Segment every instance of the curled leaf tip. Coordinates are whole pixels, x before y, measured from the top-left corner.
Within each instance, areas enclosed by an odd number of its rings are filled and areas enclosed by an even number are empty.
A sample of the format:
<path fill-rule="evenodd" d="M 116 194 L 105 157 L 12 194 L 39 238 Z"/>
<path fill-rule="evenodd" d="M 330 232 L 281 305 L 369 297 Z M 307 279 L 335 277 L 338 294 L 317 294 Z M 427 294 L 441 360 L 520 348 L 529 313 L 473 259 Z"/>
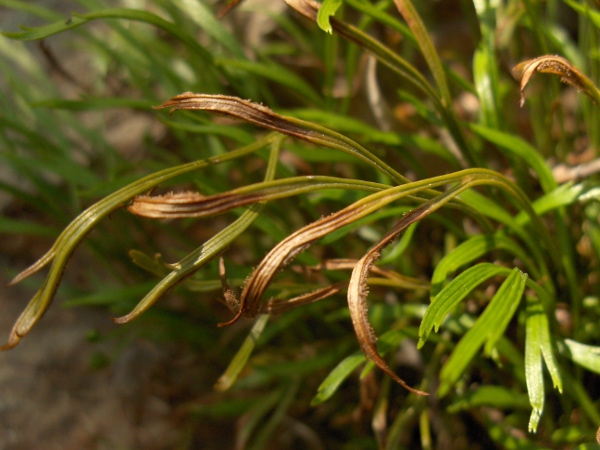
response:
<path fill-rule="evenodd" d="M 364 255 L 354 267 L 349 284 L 347 297 L 352 323 L 361 349 L 367 358 L 373 362 L 396 382 L 409 391 L 418 395 L 426 396 L 428 393 L 414 388 L 406 384 L 404 380 L 391 370 L 387 363 L 380 354 L 376 344 L 377 338 L 369 321 L 367 300 L 368 292 L 367 279 L 382 250 L 393 241 L 412 224 L 434 211 L 441 206 L 442 202 L 434 203 L 435 199 L 421 205 L 402 217 L 387 234 Z"/>
<path fill-rule="evenodd" d="M 16 332 L 12 332 L 7 343 L 1 346 L 0 347 L 0 351 L 3 351 L 11 349 L 17 346 L 20 341 L 21 337 Z"/>
<path fill-rule="evenodd" d="M 132 320 L 131 315 L 132 314 L 129 314 L 124 316 L 118 317 L 111 317 L 111 319 L 114 323 L 119 324 L 123 324 L 127 323 Z"/>
<path fill-rule="evenodd" d="M 232 310 L 235 314 L 233 318 L 227 322 L 219 323 L 217 327 L 223 327 L 231 325 L 239 320 L 243 314 L 243 310 L 240 302 L 235 295 L 234 291 L 229 287 L 227 280 L 226 273 L 226 269 L 223 257 L 219 257 L 219 274 L 226 305 Z"/>
<path fill-rule="evenodd" d="M 520 89 L 521 95 L 520 106 L 523 107 L 525 100 L 524 91 L 534 73 L 545 73 L 559 76 L 562 82 L 572 85 L 578 90 L 583 92 L 592 98 L 597 104 L 600 97 L 600 93 L 597 88 L 588 77 L 583 74 L 580 70 L 566 59 L 560 56 L 554 55 L 545 55 L 519 63 L 513 70 L 516 74 L 520 76 Z"/>
<path fill-rule="evenodd" d="M 30 266 L 22 271 L 13 278 L 8 284 L 8 286 L 12 286 L 17 284 L 23 280 L 36 273 L 43 268 L 50 262 L 52 261 L 55 255 L 55 250 L 53 247 L 52 249 Z"/>
<path fill-rule="evenodd" d="M 226 322 L 222 322 L 216 325 L 220 328 L 232 325 L 240 319 L 242 315 L 242 310 L 240 309 L 232 319 Z"/>

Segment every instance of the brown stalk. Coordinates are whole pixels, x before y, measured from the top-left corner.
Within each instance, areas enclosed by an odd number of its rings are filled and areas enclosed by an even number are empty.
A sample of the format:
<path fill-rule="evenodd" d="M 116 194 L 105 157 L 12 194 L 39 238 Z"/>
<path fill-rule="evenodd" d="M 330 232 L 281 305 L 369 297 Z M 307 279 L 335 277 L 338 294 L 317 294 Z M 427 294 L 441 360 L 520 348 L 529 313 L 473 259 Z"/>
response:
<path fill-rule="evenodd" d="M 303 305 L 316 302 L 336 294 L 347 288 L 348 282 L 342 281 L 290 299 L 271 299 L 260 309 L 260 313 L 279 314 Z M 412 289 L 429 289 L 429 284 L 425 282 L 407 277 L 396 272 L 379 267 L 373 266 L 371 273 L 380 277 L 378 278 L 369 279 L 370 282 L 375 283 L 389 280 L 396 283 L 402 283 L 403 286 Z M 353 270 L 359 260 L 354 259 L 333 259 L 331 260 L 326 260 L 316 266 L 305 268 L 311 271 L 332 270 Z M 226 300 L 232 291 L 227 287 Z M 225 280 L 223 287 L 227 286 Z M 232 310 L 237 313 L 237 308 Z"/>
<path fill-rule="evenodd" d="M 300 295 L 291 299 L 270 299 L 261 309 L 261 313 L 278 314 L 288 311 L 296 307 L 316 302 L 323 299 L 330 297 L 338 293 L 347 288 L 348 282 L 339 282 L 316 290 L 312 292 Z"/>

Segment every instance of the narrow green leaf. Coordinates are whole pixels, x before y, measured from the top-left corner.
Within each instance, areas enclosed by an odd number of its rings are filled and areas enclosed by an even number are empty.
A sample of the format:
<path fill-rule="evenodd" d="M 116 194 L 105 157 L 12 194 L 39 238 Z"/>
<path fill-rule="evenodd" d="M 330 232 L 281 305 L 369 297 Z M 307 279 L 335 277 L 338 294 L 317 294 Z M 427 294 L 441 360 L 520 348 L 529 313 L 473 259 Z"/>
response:
<path fill-rule="evenodd" d="M 475 124 L 470 124 L 470 128 L 480 136 L 499 147 L 499 149 L 520 157 L 537 173 L 541 187 L 545 192 L 549 192 L 556 188 L 557 184 L 550 169 L 538 151 L 520 137 L 494 129 Z"/>
<path fill-rule="evenodd" d="M 216 65 L 232 69 L 238 69 L 250 73 L 258 75 L 266 79 L 274 81 L 297 92 L 307 101 L 322 107 L 324 103 L 321 97 L 302 77 L 280 65 L 263 63 L 241 59 L 230 59 L 220 58 L 215 60 Z"/>
<path fill-rule="evenodd" d="M 448 85 L 444 68 L 427 30 L 421 19 L 410 0 L 395 0 L 395 3 L 408 25 L 414 36 L 433 75 L 445 106 L 450 108 L 452 99 Z"/>
<path fill-rule="evenodd" d="M 447 407 L 449 413 L 454 413 L 478 407 L 485 406 L 501 409 L 525 409 L 529 407 L 529 403 L 527 395 L 519 393 L 502 386 L 479 386 L 474 390 L 455 397 L 456 399 L 452 404 Z"/>
<path fill-rule="evenodd" d="M 567 355 L 577 364 L 593 372 L 600 374 L 600 347 L 583 344 L 570 339 L 565 339 L 563 342 L 567 350 Z"/>
<path fill-rule="evenodd" d="M 376 366 L 372 361 L 367 361 L 362 352 L 357 352 L 348 356 L 337 365 L 321 384 L 317 390 L 317 394 L 313 399 L 311 403 L 313 406 L 324 402 L 333 396 L 340 386 L 352 373 L 355 369 L 366 361 L 367 363 L 361 373 L 360 377 L 363 377 Z M 407 337 L 406 330 L 391 330 L 381 335 L 378 341 L 378 350 L 381 355 L 385 355 L 396 347 Z"/>
<path fill-rule="evenodd" d="M 503 224 L 515 231 L 518 236 L 525 236 L 526 234 L 524 230 L 507 211 L 505 207 L 501 206 L 492 199 L 485 196 L 473 190 L 462 192 L 460 198 L 467 204 L 478 211 L 482 214 Z M 527 213 L 523 213 L 529 217 L 530 217 Z"/>
<path fill-rule="evenodd" d="M 387 264 L 398 260 L 410 244 L 412 240 L 419 223 L 420 222 L 416 222 L 407 228 L 407 229 L 397 242 L 392 246 L 387 247 L 382 253 L 382 255 L 379 261 L 379 264 Z"/>
<path fill-rule="evenodd" d="M 49 99 L 32 103 L 31 107 L 44 107 L 48 108 L 69 110 L 76 111 L 81 111 L 107 109 L 115 108 L 116 109 L 129 108 L 150 111 L 156 102 L 146 100 L 120 97 L 116 98 L 96 98 L 88 97 L 80 100 L 71 100 L 60 98 Z"/>
<path fill-rule="evenodd" d="M 165 31 L 181 40 L 186 46 L 194 51 L 205 61 L 212 61 L 212 55 L 198 43 L 194 37 L 186 33 L 179 27 L 175 24 L 165 20 L 156 15 L 146 11 L 140 10 L 119 8 L 104 10 L 82 15 L 73 15 L 71 18 L 40 27 L 34 28 L 25 28 L 20 32 L 4 32 L 3 35 L 12 39 L 27 41 L 38 40 L 75 28 L 92 20 L 113 18 L 118 19 L 124 19 L 144 22 L 155 26 Z"/>
<path fill-rule="evenodd" d="M 473 77 L 480 103 L 480 120 L 482 124 L 494 129 L 499 129 L 500 120 L 498 108 L 498 103 L 501 99 L 498 79 L 499 79 L 498 70 L 500 66 L 496 56 L 495 41 L 496 43 L 496 27 L 497 3 L 493 2 L 474 2 L 474 6 L 478 16 L 481 35 L 481 39 L 476 49 L 473 59 Z"/>
<path fill-rule="evenodd" d="M 504 331 L 518 306 L 526 284 L 527 275 L 515 268 L 499 289 L 485 310 L 472 327 L 463 337 L 457 345 L 440 373 L 440 386 L 438 390 L 438 397 L 444 397 L 464 372 L 479 349 L 485 344 L 484 353 L 489 355 Z"/>
<path fill-rule="evenodd" d="M 255 347 L 258 340 L 268 321 L 270 316 L 267 314 L 263 314 L 258 316 L 248 336 L 232 360 L 224 373 L 220 376 L 215 385 L 215 390 L 222 392 L 227 390 L 234 384 L 242 370 L 246 365 L 251 354 Z"/>
<path fill-rule="evenodd" d="M 61 16 L 54 11 L 48 8 L 33 3 L 29 1 L 9 0 L 0 0 L 0 6 L 13 10 L 21 11 L 50 21 L 50 20 L 55 21 L 59 19 Z"/>
<path fill-rule="evenodd" d="M 77 27 L 87 22 L 86 19 L 79 17 L 72 17 L 65 20 L 58 21 L 51 24 L 35 28 L 21 27 L 23 31 L 17 32 L 2 32 L 2 35 L 11 39 L 26 41 L 30 41 L 42 39 Z"/>
<path fill-rule="evenodd" d="M 439 262 L 433 274 L 431 281 L 432 288 L 430 294 L 432 299 L 439 293 L 450 273 L 467 264 L 472 262 L 491 251 L 500 249 L 505 250 L 522 260 L 533 274 L 534 278 L 538 279 L 538 272 L 535 265 L 529 256 L 524 252 L 523 248 L 518 245 L 511 239 L 498 233 L 493 235 L 477 235 L 459 245 Z"/>
<path fill-rule="evenodd" d="M 518 268 L 514 268 L 512 273 L 503 284 L 494 298 L 498 297 L 503 299 L 499 306 L 495 316 L 490 313 L 490 324 L 492 329 L 488 331 L 487 340 L 484 347 L 484 353 L 489 356 L 508 325 L 518 306 L 526 285 L 528 277 L 526 273 L 521 272 Z"/>
<path fill-rule="evenodd" d="M 61 280 L 64 269 L 70 257 L 79 244 L 101 219 L 109 215 L 135 196 L 146 192 L 160 184 L 177 176 L 215 164 L 231 160 L 256 151 L 276 139 L 276 135 L 269 135 L 265 139 L 248 146 L 232 151 L 227 154 L 166 169 L 142 178 L 135 182 L 122 188 L 101 200 L 84 211 L 67 226 L 56 240 L 51 249 L 35 263 L 11 281 L 16 283 L 36 272 L 52 262 L 49 272 L 42 286 L 30 301 L 14 325 L 8 343 L 1 348 L 10 348 L 16 346 L 22 337 L 26 335 L 42 316 L 50 305 Z"/>
<path fill-rule="evenodd" d="M 362 352 L 356 352 L 342 360 L 325 379 L 317 389 L 317 393 L 311 402 L 311 406 L 315 406 L 324 402 L 331 398 L 342 384 L 360 365 L 364 363 L 366 359 Z"/>
<path fill-rule="evenodd" d="M 38 224 L 23 220 L 13 219 L 6 217 L 0 217 L 0 234 L 12 234 L 49 237 L 57 237 L 58 231 L 49 226 Z"/>
<path fill-rule="evenodd" d="M 543 411 L 545 398 L 542 364 L 542 358 L 546 363 L 556 388 L 562 392 L 562 381 L 555 361 L 550 337 L 548 320 L 540 301 L 531 297 L 527 302 L 526 334 L 525 349 L 525 370 L 528 393 L 531 405 L 533 409 L 529 423 L 529 432 L 536 432 Z"/>
<path fill-rule="evenodd" d="M 359 135 L 361 142 L 371 142 L 382 143 L 391 146 L 396 146 L 401 147 L 402 152 L 406 147 L 410 148 L 413 147 L 432 154 L 444 159 L 453 164 L 456 164 L 456 157 L 444 146 L 437 140 L 425 136 L 410 134 L 403 134 L 396 131 L 392 132 L 387 132 L 371 126 L 360 120 L 345 115 L 323 110 L 311 109 L 294 109 L 289 111 L 289 114 L 300 119 L 318 123 L 341 133 L 353 135 Z"/>
<path fill-rule="evenodd" d="M 371 2 L 364 0 L 344 0 L 344 2 L 355 9 L 364 13 L 365 15 L 377 20 L 391 29 L 399 32 L 406 41 L 417 47 L 417 43 L 415 38 L 410 29 L 395 16 L 386 12 L 385 9 L 386 5 L 384 1 L 377 4 L 372 4 Z"/>
<path fill-rule="evenodd" d="M 114 319 L 115 323 L 125 323 L 136 318 L 148 309 L 160 298 L 175 286 L 183 281 L 221 253 L 230 245 L 232 241 L 245 231 L 256 219 L 264 208 L 266 202 L 254 203 L 236 220 L 204 243 L 177 263 L 172 265 L 172 269 L 138 304 L 131 312 L 124 316 Z M 285 137 L 279 133 L 273 140 L 271 147 L 271 152 L 265 176 L 265 181 L 272 181 L 275 176 L 280 146 Z M 219 161 L 222 162 L 230 153 L 221 156 Z"/>
<path fill-rule="evenodd" d="M 472 290 L 485 281 L 490 278 L 500 274 L 510 275 L 510 270 L 506 268 L 489 263 L 483 263 L 472 267 L 463 272 L 443 288 L 432 300 L 424 316 L 419 329 L 419 339 L 418 348 L 422 347 L 434 327 L 437 332 L 446 315 L 452 311 L 458 303 L 468 295 Z"/>
<path fill-rule="evenodd" d="M 179 130 L 192 133 L 212 135 L 228 137 L 241 145 L 249 145 L 253 140 L 253 135 L 241 128 L 236 127 L 232 127 L 229 125 L 214 123 L 201 124 L 187 123 L 169 120 L 162 117 L 158 119 L 167 126 L 175 130 Z"/>
<path fill-rule="evenodd" d="M 592 8 L 588 5 L 584 3 L 580 3 L 573 0 L 564 0 L 566 4 L 567 4 L 576 11 L 580 14 L 583 15 L 591 20 L 597 28 L 600 28 L 600 12 Z"/>
<path fill-rule="evenodd" d="M 237 57 L 244 57 L 244 52 L 240 42 L 236 39 L 234 34 L 226 29 L 222 22 L 215 15 L 212 8 L 204 2 L 196 0 L 171 0 L 179 9 L 201 29 L 205 31 L 215 42 L 221 44 Z"/>
<path fill-rule="evenodd" d="M 327 33 L 332 34 L 332 27 L 330 23 L 330 17 L 334 16 L 337 11 L 343 3 L 342 0 L 324 0 L 318 12 L 317 17 L 317 23 L 320 28 Z"/>
<path fill-rule="evenodd" d="M 571 205 L 577 202 L 584 202 L 593 199 L 597 199 L 600 192 L 599 188 L 593 184 L 585 183 L 576 184 L 564 183 L 536 200 L 532 205 L 535 212 L 540 216 L 548 212 L 552 211 L 561 207 Z M 524 225 L 529 221 L 530 217 L 521 212 L 517 215 L 515 219 L 519 224 Z"/>

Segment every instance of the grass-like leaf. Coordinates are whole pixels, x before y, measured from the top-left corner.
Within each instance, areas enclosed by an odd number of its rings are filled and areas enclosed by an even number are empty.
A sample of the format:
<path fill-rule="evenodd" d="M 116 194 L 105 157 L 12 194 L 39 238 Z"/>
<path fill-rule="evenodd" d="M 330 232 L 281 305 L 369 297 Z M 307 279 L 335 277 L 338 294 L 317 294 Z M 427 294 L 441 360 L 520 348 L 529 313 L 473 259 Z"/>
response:
<path fill-rule="evenodd" d="M 311 401 L 311 405 L 315 406 L 324 402 L 333 396 L 340 386 L 351 374 L 355 370 L 362 364 L 365 362 L 365 356 L 361 353 L 355 353 L 345 358 L 340 362 L 320 385 L 315 396 Z"/>
<path fill-rule="evenodd" d="M 322 30 L 332 35 L 332 28 L 329 20 L 331 16 L 334 16 L 337 11 L 343 3 L 342 0 L 324 0 L 318 12 L 317 17 L 317 23 Z"/>
<path fill-rule="evenodd" d="M 431 296 L 433 300 L 440 292 L 446 280 L 450 273 L 465 265 L 474 261 L 490 251 L 501 249 L 509 252 L 523 261 L 529 270 L 533 271 L 535 279 L 539 277 L 539 273 L 534 263 L 528 255 L 524 253 L 522 247 L 516 244 L 513 240 L 502 234 L 497 234 L 493 235 L 479 235 L 472 237 L 455 248 L 452 252 L 448 254 L 438 263 L 431 280 L 432 285 Z"/>
<path fill-rule="evenodd" d="M 565 353 L 577 364 L 595 373 L 600 374 L 600 347 L 580 343 L 571 339 L 565 339 L 563 342 L 566 349 Z"/>
<path fill-rule="evenodd" d="M 230 245 L 232 241 L 245 231 L 256 219 L 264 207 L 265 202 L 256 202 L 249 207 L 236 221 L 215 235 L 194 251 L 177 263 L 172 265 L 172 269 L 138 304 L 131 312 L 124 316 L 114 319 L 115 323 L 125 323 L 135 319 L 149 308 L 167 292 L 220 254 Z M 284 136 L 280 135 L 272 141 L 271 152 L 265 176 L 266 181 L 272 180 L 275 176 L 280 147 Z"/>
<path fill-rule="evenodd" d="M 421 19 L 410 0 L 394 0 L 394 2 L 410 28 L 419 46 L 436 82 L 442 101 L 449 109 L 452 101 L 446 77 L 446 73 L 429 34 L 426 29 Z"/>
<path fill-rule="evenodd" d="M 240 348 L 232 360 L 224 373 L 220 376 L 215 385 L 215 389 L 219 391 L 227 391 L 235 382 L 239 375 L 246 365 L 253 351 L 260 336 L 270 317 L 268 314 L 263 314 L 258 317 L 249 334 Z"/>
<path fill-rule="evenodd" d="M 444 319 L 455 307 L 464 298 L 474 289 L 488 279 L 501 274 L 508 275 L 511 271 L 507 268 L 488 263 L 481 263 L 466 270 L 460 274 L 433 297 L 419 328 L 419 339 L 418 348 L 422 347 L 433 329 L 437 332 Z"/>
<path fill-rule="evenodd" d="M 524 159 L 528 166 L 532 168 L 538 176 L 540 184 L 544 192 L 549 192 L 558 186 L 548 166 L 537 150 L 520 137 L 494 129 L 471 123 L 470 128 L 482 137 L 498 146 L 501 150 L 520 157 Z"/>
<path fill-rule="evenodd" d="M 300 76 L 280 65 L 276 65 L 272 63 L 263 63 L 241 59 L 235 59 L 219 58 L 214 61 L 216 65 L 224 68 L 238 70 L 242 71 L 247 74 L 253 74 L 258 75 L 264 79 L 274 81 L 278 83 L 282 86 L 290 88 L 290 95 L 295 91 L 300 99 L 304 102 L 321 107 L 326 106 L 321 96 Z"/>
<path fill-rule="evenodd" d="M 0 5 L 45 25 L 0 35 L 1 108 L 0 131 L 0 190 L 11 197 L 0 231 L 10 236 L 30 233 L 43 239 L 65 226 L 48 253 L 12 281 L 17 282 L 48 265 L 47 277 L 15 325 L 4 349 L 16 345 L 50 306 L 70 256 L 93 228 L 88 247 L 114 278 L 127 280 L 126 287 L 107 288 L 100 270 L 91 274 L 94 293 L 69 299 L 65 304 L 107 306 L 123 322 L 137 318 L 173 287 L 182 286 L 177 295 L 222 290 L 235 319 L 257 316 L 252 330 L 216 386 L 226 390 L 245 372 L 237 390 L 220 395 L 202 414 L 227 410 L 227 418 L 240 417 L 235 446 L 252 449 L 281 447 L 280 433 L 314 447 L 338 448 L 344 445 L 313 420 L 327 410 L 329 424 L 346 420 L 346 395 L 355 385 L 344 382 L 368 359 L 360 377 L 361 421 L 370 419 L 380 448 L 431 447 L 445 434 L 457 432 L 456 442 L 478 445 L 477 436 L 452 425 L 471 413 L 487 432 L 486 441 L 503 448 L 571 447 L 592 441 L 600 415 L 593 396 L 600 350 L 594 346 L 598 308 L 594 287 L 600 251 L 598 185 L 589 176 L 598 172 L 599 108 L 598 73 L 599 14 L 591 4 L 564 0 L 580 19 L 576 36 L 568 30 L 558 2 L 524 1 L 506 8 L 496 2 L 461 2 L 461 13 L 437 17 L 438 11 L 410 0 L 284 0 L 313 25 L 275 8 L 249 5 L 222 19 L 205 0 L 154 1 L 150 9 L 107 8 L 97 0 L 79 2 L 84 14 L 68 16 L 26 1 L 0 0 Z M 223 335 L 198 326 L 198 315 L 213 314 L 206 302 L 183 302 L 189 309 L 154 308 L 135 330 L 150 334 L 171 327 L 170 339 L 190 338 L 205 360 L 217 359 L 214 338 Z M 135 146 L 146 153 L 132 164 L 110 128 L 114 113 L 138 114 L 167 96 L 187 91 L 160 106 L 229 115 L 217 120 L 185 110 L 173 119 L 158 115 L 168 132 L 153 129 Z M 513 102 L 539 72 L 556 75 L 587 95 L 565 101 L 553 76 L 548 89 L 529 99 L 530 109 L 515 114 Z M 141 225 L 139 217 L 110 237 L 98 223 L 109 215 L 120 225 L 125 212 L 169 221 Z M 120 262 L 131 239 L 145 251 L 129 251 L 131 261 L 160 280 L 135 282 Z M 67 31 L 73 38 L 68 50 L 82 50 L 92 63 L 80 74 L 54 36 Z M 157 228 L 168 236 L 156 245 L 176 243 L 177 263 L 164 263 L 147 231 Z M 435 387 L 438 376 L 445 410 L 438 396 L 392 395 L 392 380 L 419 394 Z M 501 54 L 523 59 L 543 55 L 520 64 L 520 87 L 504 69 Z M 416 390 L 402 380 L 405 362 L 424 375 Z M 276 133 L 255 141 L 262 130 L 232 124 L 231 117 Z M 332 301 L 313 303 L 348 290 L 348 308 Z M 311 404 L 320 406 L 315 415 L 303 406 L 318 381 L 323 380 Z M 153 196 L 153 188 L 169 189 L 178 181 L 189 190 Z M 215 262 L 232 245 L 229 274 Z M 544 364 L 557 392 L 546 402 Z M 372 370 L 377 367 L 388 375 L 376 394 Z M 228 213 L 213 220 L 220 232 L 206 236 L 205 218 Z M 503 362 L 502 374 L 494 374 L 494 363 L 476 356 L 481 352 Z M 551 417 L 578 417 L 578 421 L 551 428 Z M 470 310 L 481 301 L 490 301 L 479 317 Z M 50 228 L 31 226 L 29 210 Z M 362 353 L 348 334 L 349 315 Z M 385 356 L 407 341 L 390 365 Z M 561 370 L 559 356 L 580 370 Z M 226 0 L 221 14 L 243 2 Z M 514 319 L 524 291 L 528 302 Z M 470 364 L 479 383 L 465 375 Z M 475 292 L 478 301 L 460 304 Z M 418 336 L 419 353 L 409 354 Z M 44 40 L 35 53 L 31 40 Z M 281 315 L 266 326 L 269 314 Z M 268 156 L 266 176 L 261 171 Z"/>
<path fill-rule="evenodd" d="M 457 396 L 455 401 L 448 407 L 448 411 L 454 413 L 483 406 L 504 409 L 526 409 L 530 406 L 527 395 L 518 393 L 507 388 L 499 386 L 479 386 L 474 390 L 470 391 L 465 394 Z"/>
<path fill-rule="evenodd" d="M 198 26 L 198 29 L 205 31 L 215 42 L 223 46 L 230 52 L 237 57 L 245 57 L 243 46 L 215 15 L 210 7 L 202 2 L 183 0 L 173 0 L 172 3 L 180 9 L 192 22 Z"/>
<path fill-rule="evenodd" d="M 472 327 L 463 337 L 457 345 L 450 357 L 442 369 L 440 375 L 440 386 L 437 394 L 442 397 L 448 394 L 451 388 L 459 379 L 480 348 L 484 345 L 484 354 L 489 355 L 506 328 L 520 302 L 525 286 L 527 275 L 515 268 L 496 293 L 485 310 Z"/>
<path fill-rule="evenodd" d="M 500 107 L 501 95 L 499 79 L 499 61 L 497 60 L 495 43 L 496 39 L 496 22 L 498 6 L 488 2 L 474 2 L 474 7 L 478 16 L 481 39 L 475 51 L 473 62 L 473 73 L 474 81 L 481 107 L 480 114 L 480 121 L 482 125 L 498 129 L 501 122 Z"/>
<path fill-rule="evenodd" d="M 7 343 L 1 349 L 12 348 L 26 335 L 42 316 L 49 306 L 57 290 L 65 267 L 71 255 L 79 244 L 96 224 L 102 219 L 121 207 L 135 196 L 147 191 L 168 180 L 189 172 L 221 162 L 234 159 L 254 152 L 275 139 L 273 135 L 263 140 L 221 156 L 198 161 L 167 169 L 145 177 L 113 193 L 90 207 L 75 219 L 71 223 L 60 235 L 50 250 L 35 263 L 12 280 L 13 284 L 18 282 L 38 271 L 48 264 L 52 262 L 49 273 L 42 287 L 29 303 L 14 325 Z"/>
<path fill-rule="evenodd" d="M 178 38 L 190 48 L 194 49 L 205 61 L 212 61 L 212 57 L 210 53 L 202 47 L 189 35 L 172 23 L 165 20 L 158 16 L 147 11 L 121 8 L 119 9 L 108 9 L 87 14 L 75 15 L 68 19 L 51 24 L 35 28 L 26 28 L 20 32 L 2 32 L 4 36 L 17 40 L 32 41 L 49 37 L 80 26 L 88 22 L 93 20 L 114 18 L 131 20 L 143 22 L 153 25 L 169 33 Z"/>
<path fill-rule="evenodd" d="M 536 299 L 528 299 L 527 304 L 527 309 L 525 351 L 525 369 L 528 392 L 531 405 L 533 409 L 529 423 L 529 431 L 533 432 L 537 431 L 538 424 L 543 410 L 545 397 L 543 375 L 542 358 L 545 361 L 554 383 L 554 387 L 562 393 L 562 382 L 558 368 L 555 360 L 550 337 L 548 320 L 545 312 L 540 302 Z"/>

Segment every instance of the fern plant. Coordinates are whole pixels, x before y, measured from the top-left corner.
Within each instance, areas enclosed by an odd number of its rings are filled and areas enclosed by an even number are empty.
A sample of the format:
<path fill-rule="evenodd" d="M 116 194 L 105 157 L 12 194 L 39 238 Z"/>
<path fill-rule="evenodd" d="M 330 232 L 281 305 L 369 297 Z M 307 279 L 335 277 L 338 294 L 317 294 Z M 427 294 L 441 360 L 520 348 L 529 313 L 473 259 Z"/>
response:
<path fill-rule="evenodd" d="M 598 240 L 595 117 L 598 94 L 592 51 L 599 15 L 588 3 L 564 2 L 582 23 L 578 43 L 566 40 L 557 2 L 460 2 L 462 17 L 454 19 L 470 31 L 461 39 L 472 50 L 468 58 L 451 46 L 444 55 L 440 42 L 449 37 L 434 6 L 401 0 L 372 3 L 362 0 L 285 0 L 290 10 L 272 19 L 278 34 L 261 36 L 261 47 L 250 48 L 226 26 L 244 15 L 258 14 L 232 2 L 221 20 L 205 2 L 152 2 L 153 9 L 104 9 L 99 2 L 81 2 L 89 11 L 65 19 L 46 9 L 32 9 L 24 2 L 3 2 L 50 20 L 49 24 L 6 33 L 3 48 L 71 32 L 123 72 L 132 93 L 108 98 L 93 86 L 77 99 L 31 97 L 15 69 L 14 81 L 21 89 L 10 108 L 19 112 L 20 122 L 4 118 L 3 158 L 41 190 L 53 185 L 41 171 L 26 165 L 38 153 L 47 158 L 51 152 L 40 148 L 49 130 L 37 131 L 33 125 L 51 115 L 64 134 L 56 137 L 62 160 L 75 165 L 59 112 L 129 107 L 148 111 L 169 130 L 169 147 L 152 142 L 156 156 L 143 163 L 143 177 L 110 148 L 103 181 L 90 168 L 79 179 L 66 170 L 64 186 L 77 199 L 100 198 L 64 227 L 45 256 L 13 278 L 14 284 L 47 267 L 48 275 L 16 323 L 3 349 L 14 348 L 51 306 L 70 256 L 103 219 L 119 215 L 168 220 L 159 225 L 179 247 L 182 234 L 187 251 L 173 263 L 147 253 L 169 249 L 130 250 L 132 263 L 161 278 L 134 303 L 108 301 L 119 324 L 141 319 L 155 307 L 167 311 L 171 291 L 206 299 L 223 299 L 207 312 L 220 326 L 240 326 L 248 335 L 215 385 L 223 397 L 218 406 L 234 403 L 236 413 L 250 417 L 236 441 L 241 449 L 281 445 L 286 416 L 297 414 L 322 445 L 367 448 L 465 448 L 492 440 L 500 448 L 591 448 L 600 419 L 594 387 L 600 367 L 596 345 Z M 315 410 L 347 422 L 349 397 L 359 412 L 357 421 L 370 422 L 372 435 L 346 430 L 334 439 Z M 45 213 L 60 216 L 61 195 L 49 193 L 50 206 L 7 182 L 1 187 Z M 85 30 L 89 23 L 104 20 L 117 45 Z M 553 73 L 581 92 L 575 101 L 557 82 L 536 73 Z M 260 399 L 240 406 L 234 392 L 254 392 Z M 188 248 L 193 229 L 202 231 L 194 250 Z M 197 407 L 195 415 L 211 415 L 217 407 Z M 17 223 L 3 218 L 5 229 L 18 233 Z M 108 261 L 118 256 L 97 248 L 98 256 Z M 545 91 L 523 94 L 543 82 Z M 94 136 L 93 144 L 104 149 L 104 138 Z M 43 234 L 47 229 L 31 225 L 31 232 Z M 130 217 L 129 227 L 139 226 L 138 218 Z M 115 159 L 127 170 L 113 170 Z M 58 170 L 49 161 L 41 170 Z M 465 424 L 485 431 L 484 438 Z M 576 152 L 582 162 L 572 167 Z"/>

